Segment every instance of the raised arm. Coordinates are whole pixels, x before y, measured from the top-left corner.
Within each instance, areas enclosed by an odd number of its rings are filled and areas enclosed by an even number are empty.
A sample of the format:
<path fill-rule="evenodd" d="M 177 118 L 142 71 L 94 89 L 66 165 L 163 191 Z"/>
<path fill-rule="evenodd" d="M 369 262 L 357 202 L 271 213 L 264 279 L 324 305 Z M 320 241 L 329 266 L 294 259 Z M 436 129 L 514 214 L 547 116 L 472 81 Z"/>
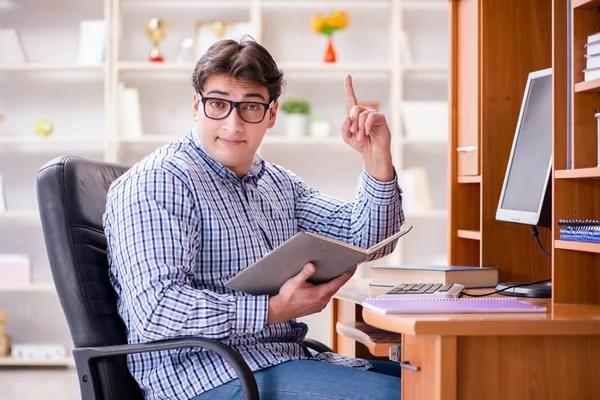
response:
<path fill-rule="evenodd" d="M 194 283 L 194 274 L 201 234 L 200 224 L 189 189 L 184 182 L 165 171 L 154 170 L 131 176 L 109 193 L 105 218 L 110 265 L 120 297 L 121 307 L 126 309 L 133 329 L 146 341 L 186 335 L 225 339 L 234 334 L 246 333 L 264 328 L 267 318 L 268 296 L 234 296 L 198 289 Z M 201 268 L 212 268 L 208 265 Z"/>

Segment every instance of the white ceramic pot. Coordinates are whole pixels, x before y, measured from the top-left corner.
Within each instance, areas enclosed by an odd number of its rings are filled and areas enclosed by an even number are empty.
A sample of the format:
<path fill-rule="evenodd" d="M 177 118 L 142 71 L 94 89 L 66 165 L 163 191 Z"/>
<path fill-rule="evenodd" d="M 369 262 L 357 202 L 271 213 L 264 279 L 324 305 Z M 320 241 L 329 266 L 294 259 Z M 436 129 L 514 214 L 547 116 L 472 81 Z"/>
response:
<path fill-rule="evenodd" d="M 291 137 L 299 137 L 306 136 L 308 128 L 308 116 L 303 114 L 286 114 L 284 120 L 285 135 Z"/>

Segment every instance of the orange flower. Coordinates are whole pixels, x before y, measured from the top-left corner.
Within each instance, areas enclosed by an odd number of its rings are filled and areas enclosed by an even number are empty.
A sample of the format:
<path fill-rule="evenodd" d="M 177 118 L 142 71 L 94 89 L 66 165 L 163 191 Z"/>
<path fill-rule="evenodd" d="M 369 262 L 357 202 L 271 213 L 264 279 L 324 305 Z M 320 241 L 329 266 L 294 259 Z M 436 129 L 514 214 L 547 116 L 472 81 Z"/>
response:
<path fill-rule="evenodd" d="M 339 10 L 331 13 L 329 16 L 325 17 L 320 14 L 315 15 L 312 19 L 311 23 L 313 31 L 317 33 L 324 34 L 330 36 L 337 30 L 345 29 L 348 24 L 349 16 L 346 10 Z"/>

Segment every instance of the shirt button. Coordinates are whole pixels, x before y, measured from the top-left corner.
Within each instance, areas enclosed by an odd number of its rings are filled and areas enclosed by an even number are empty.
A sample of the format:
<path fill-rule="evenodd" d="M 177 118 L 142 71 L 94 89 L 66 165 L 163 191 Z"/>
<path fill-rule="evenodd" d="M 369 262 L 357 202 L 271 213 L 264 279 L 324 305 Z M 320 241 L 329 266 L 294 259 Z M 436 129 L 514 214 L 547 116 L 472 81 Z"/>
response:
<path fill-rule="evenodd" d="M 252 333 L 254 329 L 253 325 L 249 324 L 248 323 L 247 327 L 246 327 L 248 332 Z"/>

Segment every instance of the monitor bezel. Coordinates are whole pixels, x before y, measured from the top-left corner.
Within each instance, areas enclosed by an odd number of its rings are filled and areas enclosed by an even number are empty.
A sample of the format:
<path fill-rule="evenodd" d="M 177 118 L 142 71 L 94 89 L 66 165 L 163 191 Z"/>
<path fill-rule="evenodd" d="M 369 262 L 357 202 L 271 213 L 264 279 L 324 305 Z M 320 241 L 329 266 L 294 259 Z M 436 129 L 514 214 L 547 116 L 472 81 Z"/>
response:
<path fill-rule="evenodd" d="M 529 212 L 502 208 L 502 205 L 508 181 L 509 174 L 511 170 L 513 162 L 513 157 L 520 132 L 524 112 L 527 102 L 531 85 L 533 80 L 545 77 L 552 76 L 552 68 L 548 68 L 542 70 L 530 72 L 527 81 L 523 97 L 520 111 L 516 127 L 510 154 L 508 160 L 503 184 L 497 207 L 496 220 L 510 222 L 532 225 L 538 225 L 544 202 L 545 193 L 548 191 L 549 178 L 552 170 L 553 158 L 552 151 L 546 173 L 546 177 L 537 212 Z"/>

